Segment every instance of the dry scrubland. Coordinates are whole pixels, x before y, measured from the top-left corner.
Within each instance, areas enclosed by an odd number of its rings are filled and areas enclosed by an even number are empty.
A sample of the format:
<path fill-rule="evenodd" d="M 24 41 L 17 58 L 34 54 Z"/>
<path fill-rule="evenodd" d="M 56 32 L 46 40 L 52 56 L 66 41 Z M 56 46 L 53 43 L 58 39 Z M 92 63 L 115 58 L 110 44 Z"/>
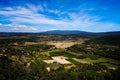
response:
<path fill-rule="evenodd" d="M 45 41 L 41 42 L 25 42 L 25 45 L 31 45 L 40 44 L 53 45 L 57 48 L 66 48 L 72 46 L 76 44 L 81 44 L 85 41 L 82 40 L 80 41 L 47 41 L 43 42 Z"/>

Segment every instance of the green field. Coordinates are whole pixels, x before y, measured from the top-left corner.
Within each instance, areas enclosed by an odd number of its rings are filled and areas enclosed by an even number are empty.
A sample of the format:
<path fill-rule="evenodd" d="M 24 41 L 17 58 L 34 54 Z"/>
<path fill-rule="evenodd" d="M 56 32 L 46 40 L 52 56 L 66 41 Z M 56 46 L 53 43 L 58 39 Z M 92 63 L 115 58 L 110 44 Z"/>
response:
<path fill-rule="evenodd" d="M 52 57 L 57 56 L 63 56 L 67 57 L 67 60 L 76 65 L 85 64 L 93 64 L 98 63 L 105 66 L 109 68 L 109 67 L 113 67 L 118 68 L 116 67 L 120 65 L 119 60 L 110 59 L 110 58 L 101 57 L 97 55 L 89 54 L 81 54 L 83 53 L 79 54 L 75 53 L 76 52 L 71 52 L 67 51 L 64 49 L 57 49 L 55 50 L 44 52 L 41 54 L 45 56 L 41 57 L 43 56 L 40 56 L 41 59 L 46 60 L 44 59 L 49 60 L 51 55 L 51 57 L 54 56 Z"/>

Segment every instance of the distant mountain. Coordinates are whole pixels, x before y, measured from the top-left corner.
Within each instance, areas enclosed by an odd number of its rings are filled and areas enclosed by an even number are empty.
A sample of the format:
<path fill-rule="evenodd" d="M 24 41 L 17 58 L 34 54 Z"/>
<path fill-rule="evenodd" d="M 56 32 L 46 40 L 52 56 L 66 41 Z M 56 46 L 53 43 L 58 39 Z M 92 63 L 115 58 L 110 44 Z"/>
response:
<path fill-rule="evenodd" d="M 39 32 L 36 33 L 34 32 L 35 33 L 31 32 L 27 33 L 29 32 L 0 32 L 0 35 L 20 35 L 33 34 L 49 34 L 47 35 L 52 34 L 55 35 L 53 34 L 66 35 L 72 34 L 75 35 L 81 35 L 94 36 L 100 36 L 113 35 L 120 35 L 120 31 L 106 32 L 100 32 L 98 33 L 90 32 L 75 30 L 51 30 L 53 31 Z"/>
<path fill-rule="evenodd" d="M 54 31 L 49 31 L 43 32 L 40 34 L 92 34 L 92 32 L 79 31 L 75 30 L 52 30 Z"/>
<path fill-rule="evenodd" d="M 97 35 L 101 35 L 105 36 L 110 35 L 120 35 L 120 31 L 113 31 L 111 32 L 104 32 L 96 33 Z"/>
<path fill-rule="evenodd" d="M 41 34 L 63 34 L 64 35 L 73 34 L 86 35 L 94 35 L 99 36 L 112 35 L 120 35 L 120 31 L 106 32 L 100 32 L 98 33 L 92 32 L 80 31 L 76 30 L 53 30 L 51 31 L 41 32 Z"/>

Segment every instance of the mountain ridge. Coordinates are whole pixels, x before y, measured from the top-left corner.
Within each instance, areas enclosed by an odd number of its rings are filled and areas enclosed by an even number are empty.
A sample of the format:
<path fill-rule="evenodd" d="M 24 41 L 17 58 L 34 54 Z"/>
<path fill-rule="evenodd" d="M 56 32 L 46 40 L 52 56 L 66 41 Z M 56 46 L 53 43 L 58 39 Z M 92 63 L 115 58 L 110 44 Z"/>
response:
<path fill-rule="evenodd" d="M 8 35 L 17 34 L 49 34 L 47 35 L 51 34 L 55 35 L 54 34 L 66 35 L 73 34 L 74 35 L 79 34 L 83 35 L 81 34 L 85 35 L 83 34 L 88 35 L 120 35 L 120 31 L 116 31 L 102 32 L 89 32 L 85 31 L 73 30 L 49 30 L 51 31 L 37 32 L 0 32 L 0 35 L 5 34 L 10 34 Z"/>

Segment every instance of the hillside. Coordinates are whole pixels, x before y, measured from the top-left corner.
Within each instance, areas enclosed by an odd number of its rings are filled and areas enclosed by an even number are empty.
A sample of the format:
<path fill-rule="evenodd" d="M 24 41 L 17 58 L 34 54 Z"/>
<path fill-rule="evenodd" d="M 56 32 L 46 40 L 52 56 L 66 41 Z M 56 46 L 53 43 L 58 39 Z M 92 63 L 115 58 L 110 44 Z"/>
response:
<path fill-rule="evenodd" d="M 92 39 L 88 41 L 85 42 L 88 43 L 94 43 L 97 44 L 95 43 L 99 44 L 103 44 L 106 45 L 104 44 L 109 45 L 116 45 L 120 46 L 120 35 L 107 35 L 109 36 L 104 36 L 93 39 Z"/>

